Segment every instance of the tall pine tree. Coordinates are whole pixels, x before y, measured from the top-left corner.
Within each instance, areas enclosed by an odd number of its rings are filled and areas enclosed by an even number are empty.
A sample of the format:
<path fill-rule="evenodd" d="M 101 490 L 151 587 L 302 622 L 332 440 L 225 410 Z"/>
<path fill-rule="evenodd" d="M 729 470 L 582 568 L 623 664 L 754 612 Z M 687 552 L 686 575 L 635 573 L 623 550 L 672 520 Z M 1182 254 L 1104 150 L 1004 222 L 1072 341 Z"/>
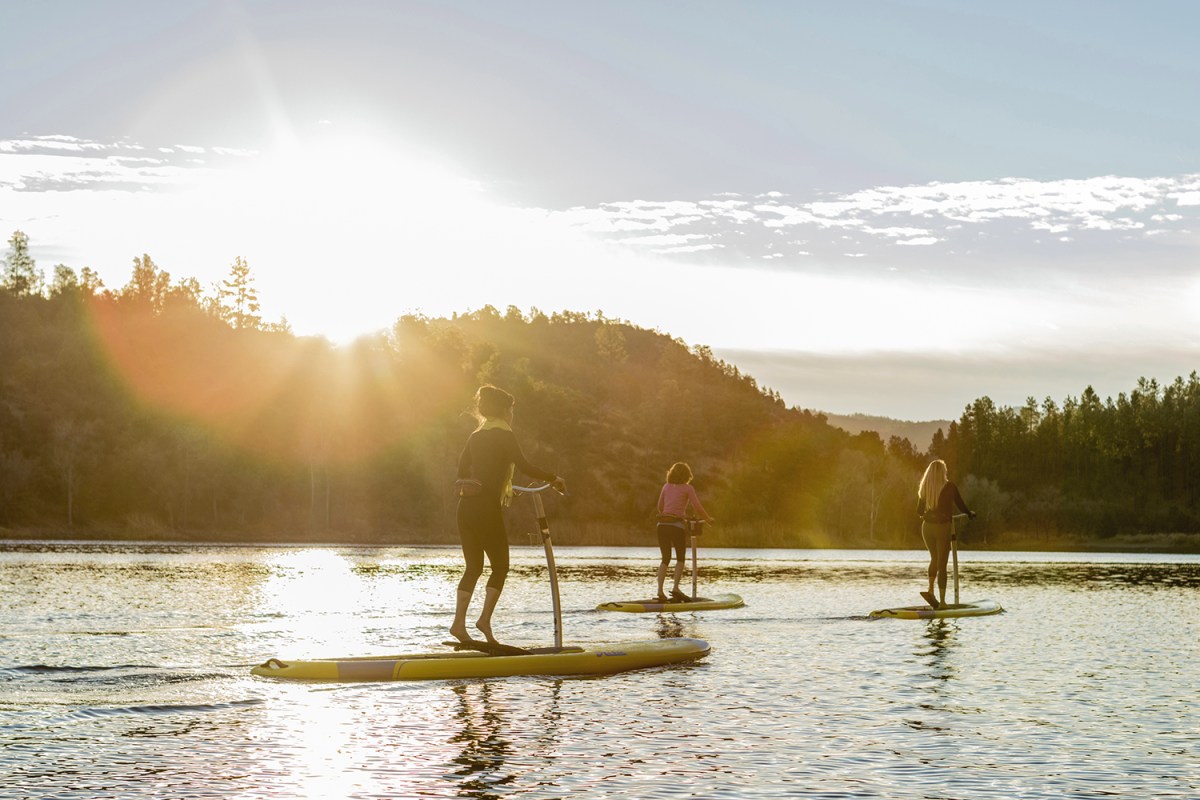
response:
<path fill-rule="evenodd" d="M 243 257 L 237 256 L 231 270 L 230 275 L 218 288 L 218 302 L 219 316 L 237 329 L 261 330 L 263 327 L 259 301 L 253 283 L 254 279 L 251 275 L 249 265 Z"/>
<path fill-rule="evenodd" d="M 38 295 L 42 293 L 44 282 L 44 276 L 36 267 L 35 261 L 29 253 L 29 240 L 27 235 L 18 229 L 12 235 L 8 242 L 10 249 L 5 261 L 5 266 L 2 286 L 16 296 Z"/>

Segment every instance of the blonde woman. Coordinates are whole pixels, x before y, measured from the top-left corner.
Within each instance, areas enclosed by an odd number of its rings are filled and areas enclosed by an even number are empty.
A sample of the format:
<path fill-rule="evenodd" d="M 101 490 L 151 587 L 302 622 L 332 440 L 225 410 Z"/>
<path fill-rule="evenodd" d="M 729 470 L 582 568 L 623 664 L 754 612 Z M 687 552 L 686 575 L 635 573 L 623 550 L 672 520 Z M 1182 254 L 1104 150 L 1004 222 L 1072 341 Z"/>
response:
<path fill-rule="evenodd" d="M 922 519 L 921 534 L 930 555 L 930 563 L 928 569 L 928 591 L 919 593 L 935 610 L 945 604 L 947 581 L 947 562 L 951 546 L 952 518 L 955 506 L 973 520 L 976 515 L 966 505 L 956 485 L 949 480 L 946 463 L 938 458 L 928 465 L 919 484 L 917 513 Z M 933 595 L 935 578 L 938 584 L 940 600 Z"/>

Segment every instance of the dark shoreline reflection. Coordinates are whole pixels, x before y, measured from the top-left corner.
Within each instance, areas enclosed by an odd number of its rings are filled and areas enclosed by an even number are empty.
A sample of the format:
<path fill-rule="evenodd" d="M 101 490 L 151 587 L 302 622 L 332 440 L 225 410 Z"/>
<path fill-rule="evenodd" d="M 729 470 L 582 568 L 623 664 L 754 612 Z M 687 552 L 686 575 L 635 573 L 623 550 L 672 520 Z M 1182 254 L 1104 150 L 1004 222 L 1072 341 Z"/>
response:
<path fill-rule="evenodd" d="M 1069 588 L 1089 591 L 1111 589 L 1200 589 L 1200 564 L 1044 563 L 969 562 L 959 561 L 962 580 L 974 586 L 1007 587 Z M 862 565 L 809 563 L 802 566 L 775 566 L 765 562 L 759 566 L 705 567 L 702 575 L 706 585 L 737 584 L 832 582 L 845 587 L 883 582 L 900 586 L 925 582 L 925 564 L 881 563 Z M 186 580 L 206 571 L 206 566 L 166 562 L 115 566 L 98 562 L 55 566 L 56 572 L 77 574 L 79 582 L 91 576 L 111 576 L 116 572 L 153 574 L 159 581 Z M 382 565 L 375 568 L 357 567 L 352 572 L 365 581 L 407 581 L 442 576 L 448 580 L 460 575 L 460 566 L 426 565 Z M 559 570 L 560 582 L 566 585 L 599 585 L 634 581 L 644 572 L 635 568 L 581 566 Z M 285 568 L 251 563 L 224 567 L 226 572 L 239 572 L 242 590 L 248 590 Z M 544 581 L 545 568 L 525 568 L 515 565 L 510 572 L 510 580 L 528 582 Z"/>
<path fill-rule="evenodd" d="M 302 573 L 306 566 L 277 558 L 319 549 L 339 555 L 350 566 L 349 573 L 362 585 L 386 585 L 391 592 L 400 583 L 419 581 L 456 581 L 462 570 L 457 558 L 446 560 L 444 550 L 356 548 L 266 547 L 209 545 L 0 541 L 0 554 L 7 554 L 15 569 L 29 559 L 38 570 L 67 579 L 65 585 L 153 585 L 155 594 L 168 590 L 188 592 L 192 586 L 218 581 L 242 599 L 236 607 L 255 608 L 262 605 L 260 589 L 272 578 Z M 1013 560 L 974 560 L 972 551 L 960 552 L 960 568 L 966 599 L 992 598 L 1015 603 L 1028 590 L 1094 592 L 1156 592 L 1200 589 L 1200 563 L 1193 561 L 1038 561 L 1035 554 L 1012 553 Z M 925 582 L 926 564 L 920 559 L 904 561 L 740 560 L 756 551 L 739 551 L 739 560 L 700 561 L 701 584 L 743 592 L 752 586 L 769 594 L 768 586 L 795 584 L 796 588 L 835 584 L 844 589 L 860 586 L 918 587 Z M 583 597 L 588 587 L 643 583 L 651 573 L 648 561 L 597 561 L 596 550 L 572 563 L 569 549 L 558 561 L 560 580 L 569 597 Z M 514 562 L 510 577 L 513 584 L 545 585 L 545 565 L 539 559 Z M 528 618 L 542 620 L 550 614 L 548 602 L 533 604 Z M 655 630 L 660 639 L 686 635 L 679 626 Z M 117 636 L 131 633 L 109 627 L 98 631 L 80 630 L 77 635 L 93 635 L 112 629 Z M 26 596 L 27 602 L 38 598 L 40 588 L 34 584 Z M 278 609 L 268 608 L 265 616 L 274 617 Z M 591 605 L 566 612 L 591 611 Z M 69 556 L 46 559 L 47 553 Z M 230 598 L 212 602 L 216 607 Z"/>
<path fill-rule="evenodd" d="M 963 553 L 960 557 L 960 573 L 976 581 L 1005 585 L 1074 586 L 1097 588 L 1126 586 L 1180 588 L 1200 588 L 1200 564 L 1184 563 L 993 562 L 973 562 Z M 881 580 L 903 582 L 925 577 L 926 564 L 915 562 L 869 562 L 860 564 L 807 562 L 802 565 L 778 565 L 766 561 L 753 565 L 704 565 L 701 570 L 705 582 L 755 583 L 764 581 L 831 580 L 843 585 L 858 583 L 875 583 Z M 645 572 L 642 568 L 607 565 L 560 568 L 560 578 L 587 583 L 621 582 L 635 579 Z"/>
<path fill-rule="evenodd" d="M 210 553 L 331 549 L 353 559 L 352 572 L 369 580 L 393 580 L 458 575 L 462 567 L 457 563 L 421 563 L 420 548 L 388 548 L 340 545 L 253 545 L 128 542 L 80 542 L 0 540 L 0 553 L 77 553 L 101 555 L 192 555 Z M 1109 586 L 1200 588 L 1200 563 L 1187 562 L 1027 561 L 972 560 L 972 550 L 960 551 L 961 569 L 974 580 L 1008 585 L 1079 586 L 1102 588 Z M 811 580 L 835 580 L 842 584 L 887 580 L 908 581 L 913 575 L 924 576 L 925 566 L 919 557 L 911 561 L 825 561 L 814 559 L 781 562 L 770 559 L 743 561 L 701 560 L 700 569 L 704 582 L 743 582 Z M 646 563 L 573 563 L 569 550 L 558 558 L 559 577 L 565 581 L 583 583 L 627 582 L 647 576 Z M 516 579 L 543 580 L 545 564 L 517 560 L 512 565 L 510 575 Z M 250 560 L 240 566 L 253 579 L 277 568 Z M 155 564 L 124 565 L 124 569 L 160 570 L 167 568 L 186 570 L 187 566 Z M 64 565 L 58 569 L 112 570 L 111 563 Z M 396 549 L 407 551 L 406 564 L 388 563 Z"/>

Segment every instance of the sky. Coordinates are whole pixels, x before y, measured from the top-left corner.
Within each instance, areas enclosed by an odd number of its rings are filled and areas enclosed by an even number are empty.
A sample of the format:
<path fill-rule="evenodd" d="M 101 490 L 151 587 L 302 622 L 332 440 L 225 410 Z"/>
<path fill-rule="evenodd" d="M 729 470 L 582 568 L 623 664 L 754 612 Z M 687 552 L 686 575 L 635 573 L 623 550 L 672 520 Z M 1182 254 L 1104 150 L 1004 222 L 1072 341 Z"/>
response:
<path fill-rule="evenodd" d="M 448 315 L 482 307 L 599 312 L 712 349 L 793 405 L 838 414 L 862 413 L 911 420 L 954 419 L 979 396 L 1005 405 L 1078 396 L 1090 385 L 1104 398 L 1132 390 L 1141 376 L 1167 382 L 1200 368 L 1200 53 L 1194 45 L 1200 6 L 1189 2 L 755 1 L 609 0 L 591 3 L 467 0 L 428 2 L 2 0 L 0 28 L 11 32 L 0 51 L 0 232 L 25 231 L 40 269 L 91 267 L 114 289 L 128 282 L 134 258 L 146 253 L 175 279 L 193 277 L 211 291 L 240 256 L 248 261 L 267 317 L 339 343 L 388 327 L 402 314 Z"/>

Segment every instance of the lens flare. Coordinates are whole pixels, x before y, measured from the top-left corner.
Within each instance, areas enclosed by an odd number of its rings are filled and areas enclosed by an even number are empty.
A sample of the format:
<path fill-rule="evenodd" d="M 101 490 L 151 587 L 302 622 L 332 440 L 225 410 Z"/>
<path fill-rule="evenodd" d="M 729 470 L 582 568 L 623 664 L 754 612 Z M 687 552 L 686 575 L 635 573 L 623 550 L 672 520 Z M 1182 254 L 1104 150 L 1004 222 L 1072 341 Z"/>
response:
<path fill-rule="evenodd" d="M 362 463 L 428 430 L 430 424 L 454 410 L 468 394 L 460 373 L 428 355 L 421 343 L 393 335 L 363 338 L 339 348 L 324 340 L 251 330 L 234 330 L 194 309 L 163 314 L 134 310 L 108 298 L 97 298 L 89 307 L 95 344 L 124 387 L 144 406 L 169 417 L 194 422 L 225 443 L 255 457 L 290 464 L 340 465 Z"/>

